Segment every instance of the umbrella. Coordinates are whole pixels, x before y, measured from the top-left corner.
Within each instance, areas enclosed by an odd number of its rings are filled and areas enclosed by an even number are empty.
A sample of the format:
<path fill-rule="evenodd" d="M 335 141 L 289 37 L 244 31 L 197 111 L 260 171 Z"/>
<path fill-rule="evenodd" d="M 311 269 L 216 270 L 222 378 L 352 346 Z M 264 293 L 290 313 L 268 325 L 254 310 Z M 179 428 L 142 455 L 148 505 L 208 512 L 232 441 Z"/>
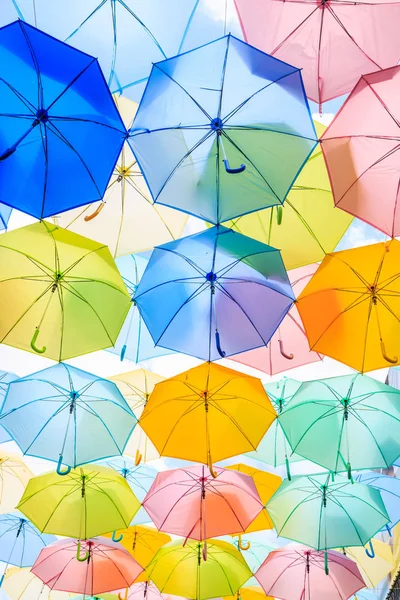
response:
<path fill-rule="evenodd" d="M 111 352 L 120 356 L 121 362 L 126 358 L 133 362 L 138 363 L 153 358 L 172 353 L 169 350 L 155 345 L 144 321 L 141 317 L 133 297 L 150 258 L 150 253 L 144 252 L 142 253 L 129 255 L 117 258 L 116 263 L 126 286 L 132 299 L 130 310 L 121 330 L 115 345 L 107 349 Z"/>
<path fill-rule="evenodd" d="M 308 342 L 301 319 L 296 306 L 294 304 L 279 326 L 267 345 L 233 356 L 230 360 L 243 364 L 272 375 L 294 368 L 322 360 L 322 356 L 316 352 L 310 351 Z M 317 265 L 311 265 L 287 272 L 295 296 L 299 295 L 317 269 Z"/>
<path fill-rule="evenodd" d="M 67 600 L 71 597 L 69 593 L 51 590 L 27 568 L 20 569 L 16 567 L 10 567 L 6 572 L 4 581 L 2 585 L 2 589 L 11 600 Z"/>
<path fill-rule="evenodd" d="M 126 400 L 135 416 L 139 419 L 148 400 L 156 384 L 164 380 L 165 378 L 150 371 L 143 369 L 135 369 L 137 370 L 119 374 L 108 378 L 115 383 Z M 138 426 L 134 431 L 125 449 L 125 454 L 133 456 L 136 463 L 145 462 L 158 458 L 159 454 L 140 426 Z"/>
<path fill-rule="evenodd" d="M 72 600 L 119 600 L 117 595 L 113 593 L 105 593 L 100 595 L 92 596 L 82 595 L 74 596 L 73 595 Z M 71 597 L 71 595 L 68 596 Z"/>
<path fill-rule="evenodd" d="M 385 527 L 391 529 L 400 521 L 400 480 L 395 477 L 385 475 L 374 472 L 365 472 L 356 475 L 355 478 L 356 481 L 370 486 L 380 491 L 383 500 L 388 514 L 390 518 L 390 522 Z"/>
<path fill-rule="evenodd" d="M 311 349 L 336 359 L 359 371 L 368 371 L 389 366 L 397 363 L 400 356 L 400 314 L 396 299 L 400 291 L 398 268 L 400 257 L 400 242 L 393 240 L 389 242 L 375 244 L 328 254 L 309 283 L 297 299 L 297 306 L 306 331 Z"/>
<path fill-rule="evenodd" d="M 282 482 L 281 477 L 246 465 L 241 463 L 227 466 L 227 469 L 236 471 L 252 478 L 263 505 L 267 503 L 279 487 Z M 245 530 L 248 533 L 259 531 L 263 531 L 269 529 L 273 529 L 273 524 L 265 508 L 263 508 L 262 512 L 257 516 Z M 239 533 L 239 549 L 249 550 L 250 544 L 242 544 L 241 536 Z"/>
<path fill-rule="evenodd" d="M 246 454 L 250 457 L 275 467 L 285 464 L 288 478 L 291 479 L 289 460 L 289 456 L 292 462 L 296 460 L 301 460 L 301 457 L 293 453 L 289 443 L 280 423 L 280 417 L 301 385 L 301 382 L 285 377 L 281 380 L 263 385 L 273 406 L 277 413 L 277 418 L 262 439 L 256 451 L 252 451 Z"/>
<path fill-rule="evenodd" d="M 106 244 L 114 257 L 142 251 L 180 237 L 188 217 L 182 213 L 163 206 L 154 205 L 150 199 L 146 184 L 130 148 L 126 140 L 103 198 L 97 206 L 88 205 L 61 214 L 55 218 L 55 222 L 62 227 Z M 115 101 L 127 128 L 131 127 L 137 108 L 137 104 L 121 96 L 115 97 Z"/>
<path fill-rule="evenodd" d="M 124 284 L 107 247 L 44 221 L 40 221 L 28 226 L 11 231 L 0 236 L 0 342 L 43 355 L 58 361 L 108 347 L 114 344 L 130 307 L 130 299 Z"/>
<path fill-rule="evenodd" d="M 333 477 L 329 474 L 314 475 L 293 477 L 291 481 L 285 479 L 281 486 L 268 503 L 267 508 L 279 536 L 303 543 L 318 550 L 351 546 L 363 546 L 387 523 L 389 519 L 379 491 L 371 487 L 358 483 L 352 483 L 341 475 Z"/>
<path fill-rule="evenodd" d="M 255 585 L 253 586 L 247 586 L 239 589 L 235 596 L 228 596 L 223 598 L 223 600 L 273 600 L 273 598 L 265 595 L 261 587 Z"/>
<path fill-rule="evenodd" d="M 51 589 L 79 593 L 85 596 L 91 596 L 106 592 L 129 587 L 141 572 L 142 568 L 122 546 L 105 538 L 94 538 L 83 542 L 67 539 L 60 540 L 42 550 L 31 571 Z"/>
<path fill-rule="evenodd" d="M 324 258 L 325 254 L 334 250 L 352 221 L 351 216 L 334 208 L 332 193 L 327 170 L 320 145 L 318 145 L 304 166 L 288 194 L 283 206 L 276 206 L 240 217 L 225 224 L 238 232 L 280 249 L 286 268 L 291 270 L 320 261 Z M 313 122 L 319 139 L 327 128 L 317 122 Z"/>
<path fill-rule="evenodd" d="M 142 464 L 136 465 L 131 459 L 124 457 L 118 457 L 104 461 L 104 465 L 115 470 L 125 478 L 137 499 L 141 502 L 143 501 L 153 482 L 158 472 L 156 469 L 146 464 Z M 136 525 L 148 522 L 149 518 L 145 510 L 141 507 L 137 513 L 136 513 L 132 523 Z"/>
<path fill-rule="evenodd" d="M 182 541 L 178 539 L 171 542 L 159 550 L 147 569 L 149 577 L 156 585 L 162 593 L 178 595 L 187 598 L 195 598 L 201 600 L 235 594 L 240 587 L 251 577 L 251 572 L 240 552 L 232 545 L 226 542 L 210 539 L 207 544 L 199 542 L 192 542 L 182 545 Z"/>
<path fill-rule="evenodd" d="M 12 208 L 4 204 L 0 204 L 0 230 L 6 230 L 8 226 L 8 222 L 11 215 L 12 209 Z"/>
<path fill-rule="evenodd" d="M 155 343 L 164 347 L 195 356 L 204 360 L 214 360 L 267 344 L 292 304 L 294 297 L 279 251 L 257 241 L 222 227 L 216 227 L 159 247 L 154 250 L 145 272 L 138 286 L 134 299 Z M 268 313 L 264 308 L 268 305 Z"/>
<path fill-rule="evenodd" d="M 161 594 L 156 585 L 149 581 L 144 582 L 135 582 L 131 587 L 126 589 L 125 595 L 119 594 L 118 596 L 119 600 L 164 600 L 165 596 Z"/>
<path fill-rule="evenodd" d="M 132 492 L 126 480 L 111 469 L 97 465 L 85 465 L 70 472 L 63 477 L 53 472 L 47 473 L 34 477 L 29 481 L 25 491 L 18 505 L 18 509 L 22 512 L 37 526 L 39 530 L 58 535 L 71 536 L 81 539 L 87 539 L 96 535 L 127 527 L 141 505 Z"/>
<path fill-rule="evenodd" d="M 397 108 L 397 98 L 400 91 L 400 66 L 362 76 L 339 113 L 322 137 L 321 143 L 332 186 L 336 206 L 372 225 L 392 237 L 400 235 L 400 215 L 398 210 L 400 163 L 398 156 L 398 142 L 400 131 Z"/>
<path fill-rule="evenodd" d="M 246 40 L 280 59 L 292 62 L 302 68 L 304 83 L 308 97 L 320 104 L 334 98 L 350 91 L 362 74 L 398 63 L 400 53 L 400 42 L 395 24 L 400 18 L 400 5 L 396 2 L 379 1 L 372 3 L 365 3 L 360 0 L 348 4 L 337 0 L 322 3 L 305 0 L 287 3 L 283 0 L 262 0 L 235 0 Z"/>
<path fill-rule="evenodd" d="M 188 371 L 157 384 L 141 416 L 140 423 L 162 456 L 169 456 L 208 464 L 213 473 L 212 463 L 256 448 L 265 432 L 274 420 L 276 415 L 262 386 L 261 381 L 255 378 L 212 363 L 205 363 Z"/>
<path fill-rule="evenodd" d="M 9 383 L 15 380 L 19 377 L 13 373 L 8 372 L 0 370 L 0 405 L 2 405 L 7 392 L 8 391 Z M 12 439 L 11 435 L 0 425 L 0 444 L 6 442 L 11 441 Z"/>
<path fill-rule="evenodd" d="M 0 514 L 12 512 L 20 500 L 28 482 L 33 474 L 20 458 L 20 457 L 0 452 Z"/>
<path fill-rule="evenodd" d="M 155 202 L 176 208 L 215 224 L 264 208 L 282 204 L 299 172 L 316 145 L 317 138 L 304 91 L 300 70 L 263 53 L 234 37 L 228 35 L 185 54 L 157 63 L 153 67 L 143 98 L 130 131 L 129 143 L 143 172 Z"/>
<path fill-rule="evenodd" d="M 159 472 L 143 503 L 144 507 L 158 529 L 181 537 L 204 541 L 211 537 L 244 532 L 261 512 L 263 505 L 255 484 L 249 475 L 235 471 L 214 467 L 215 472 L 213 477 L 204 465 Z"/>
<path fill-rule="evenodd" d="M 356 564 L 341 553 L 331 550 L 324 557 L 324 552 L 315 551 L 305 546 L 295 545 L 290 545 L 285 548 L 280 548 L 271 552 L 263 564 L 256 573 L 255 576 L 266 593 L 284 600 L 291 600 L 296 597 L 308 600 L 321 597 L 325 600 L 344 600 L 365 586 L 362 576 Z"/>
<path fill-rule="evenodd" d="M 352 478 L 352 469 L 363 469 L 389 467 L 400 454 L 400 392 L 372 378 L 358 374 L 348 375 L 306 382 L 301 385 L 279 418 L 280 425 L 283 429 L 293 452 L 326 468 L 333 472 L 347 471 L 348 477 Z"/>
<path fill-rule="evenodd" d="M 114 383 L 66 364 L 61 363 L 20 379 L 11 383 L 0 413 L 0 422 L 13 437 L 25 454 L 41 457 L 58 462 L 57 472 L 62 475 L 61 466 L 63 462 L 70 467 L 122 453 L 137 420 Z"/>
<path fill-rule="evenodd" d="M 0 29 L 1 94 L 2 98 L 0 124 L 0 201 L 40 219 L 102 198 L 126 136 L 126 131 L 96 59 L 73 48 L 20 20 Z"/>
<path fill-rule="evenodd" d="M 373 541 L 373 554 L 372 559 L 369 546 L 365 548 L 361 547 L 347 548 L 342 550 L 347 556 L 357 563 L 358 566 L 366 585 L 370 588 L 375 588 L 389 573 L 393 571 L 395 567 L 395 563 L 391 547 L 387 544 L 375 539 Z"/>

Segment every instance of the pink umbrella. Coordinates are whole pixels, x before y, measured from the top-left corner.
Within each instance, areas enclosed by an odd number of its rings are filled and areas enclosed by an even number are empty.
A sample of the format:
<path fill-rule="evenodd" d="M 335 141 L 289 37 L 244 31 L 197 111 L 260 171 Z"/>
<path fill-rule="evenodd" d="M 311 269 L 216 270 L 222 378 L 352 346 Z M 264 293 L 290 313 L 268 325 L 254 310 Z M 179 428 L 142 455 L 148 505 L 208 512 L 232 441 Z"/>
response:
<path fill-rule="evenodd" d="M 31 571 L 45 583 L 49 588 L 61 591 L 71 592 L 90 596 L 123 588 L 129 587 L 143 570 L 143 569 L 121 545 L 105 538 L 99 537 L 84 541 L 69 539 L 63 539 L 44 548 L 40 553 Z"/>
<path fill-rule="evenodd" d="M 331 182 L 336 206 L 376 227 L 391 237 L 400 236 L 400 184 L 400 107 L 399 103 L 400 91 L 400 66 L 362 76 L 358 83 L 322 138 L 322 148 Z"/>
<path fill-rule="evenodd" d="M 159 530 L 202 541 L 212 537 L 243 532 L 264 508 L 253 480 L 250 476 L 231 470 L 215 467 L 216 477 L 212 476 L 207 468 L 201 465 L 182 469 L 159 472 L 142 504 Z"/>
<path fill-rule="evenodd" d="M 353 1 L 339 0 L 235 0 L 245 38 L 247 42 L 284 61 L 301 68 L 307 96 L 319 104 L 349 92 L 362 74 L 391 66 L 397 63 L 400 57 L 400 37 L 398 33 L 398 25 L 400 21 L 400 3 L 396 0 L 357 0 Z"/>
<path fill-rule="evenodd" d="M 147 581 L 135 583 L 130 587 L 118 592 L 118 596 L 119 600 L 163 600 L 164 597 L 153 582 Z"/>
<path fill-rule="evenodd" d="M 310 350 L 307 338 L 296 305 L 294 305 L 279 326 L 268 345 L 233 356 L 230 360 L 243 364 L 272 375 L 294 368 L 322 360 L 322 356 L 318 353 Z M 318 264 L 313 264 L 288 271 L 289 278 L 296 297 L 300 294 L 318 268 Z"/>
<path fill-rule="evenodd" d="M 329 568 L 328 570 L 323 551 L 317 551 L 301 545 L 290 545 L 271 552 L 255 574 L 255 576 L 267 595 L 276 597 L 282 600 L 291 600 L 295 598 L 303 600 L 345 600 L 364 587 L 365 583 L 355 562 L 338 552 L 332 550 L 327 552 Z"/>

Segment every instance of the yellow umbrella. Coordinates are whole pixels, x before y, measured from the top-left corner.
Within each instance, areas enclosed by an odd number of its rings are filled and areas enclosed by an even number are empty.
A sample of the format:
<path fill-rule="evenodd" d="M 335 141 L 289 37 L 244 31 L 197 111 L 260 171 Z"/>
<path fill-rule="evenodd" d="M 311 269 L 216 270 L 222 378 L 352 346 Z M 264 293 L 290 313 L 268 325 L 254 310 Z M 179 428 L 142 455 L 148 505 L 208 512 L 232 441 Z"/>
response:
<path fill-rule="evenodd" d="M 94 207 L 93 204 L 67 211 L 54 218 L 56 224 L 69 230 L 108 245 L 114 257 L 146 250 L 180 237 L 188 219 L 187 214 L 152 202 L 147 186 L 128 143 L 125 142 L 107 189 L 101 202 Z M 130 129 L 137 110 L 137 104 L 122 96 L 114 97 L 126 127 Z"/>
<path fill-rule="evenodd" d="M 145 369 L 139 369 L 125 373 L 119 374 L 108 378 L 116 384 L 135 415 L 139 419 L 154 387 L 158 383 L 166 379 Z M 125 449 L 124 454 L 134 457 L 137 465 L 142 461 L 145 462 L 158 458 L 159 454 L 154 446 L 142 429 L 139 424 L 135 428 Z"/>
<path fill-rule="evenodd" d="M 235 470 L 252 477 L 262 502 L 265 505 L 271 498 L 282 483 L 282 478 L 276 475 L 239 463 L 226 468 L 228 469 Z M 265 508 L 264 508 L 245 531 L 245 533 L 248 533 L 270 529 L 274 528 L 273 522 Z M 250 547 L 250 542 L 243 547 L 240 534 L 238 534 L 239 540 L 239 548 L 244 551 Z"/>
<path fill-rule="evenodd" d="M 0 513 L 7 513 L 13 511 L 20 500 L 29 481 L 33 474 L 24 463 L 21 459 L 13 455 L 0 452 Z"/>
<path fill-rule="evenodd" d="M 392 571 L 395 565 L 392 551 L 389 545 L 379 540 L 373 539 L 374 558 L 371 558 L 367 555 L 364 547 L 350 547 L 345 549 L 346 555 L 356 562 L 367 587 L 372 588 L 376 587 L 380 581 Z"/>
<path fill-rule="evenodd" d="M 141 425 L 154 444 L 161 455 L 204 463 L 209 465 L 210 470 L 213 475 L 212 461 L 218 461 L 256 448 L 267 430 L 277 416 L 259 379 L 212 363 L 205 363 L 199 366 L 157 384 L 145 407 L 140 420 Z"/>
<path fill-rule="evenodd" d="M 223 600 L 274 600 L 270 596 L 266 596 L 263 590 L 260 586 L 248 586 L 240 588 L 237 593 L 233 596 L 227 596 L 223 597 Z"/>
<path fill-rule="evenodd" d="M 287 197 L 283 206 L 278 206 L 252 213 L 226 223 L 227 226 L 243 234 L 280 249 L 286 268 L 292 269 L 321 261 L 327 253 L 333 251 L 352 221 L 352 217 L 335 208 L 327 171 L 320 146 L 318 145 L 304 167 Z M 314 122 L 319 139 L 326 127 Z"/>
<path fill-rule="evenodd" d="M 170 541 L 171 537 L 167 534 L 157 531 L 156 529 L 141 525 L 137 525 L 116 531 L 114 536 L 117 540 L 122 536 L 119 541 L 130 553 L 137 562 L 145 569 L 149 564 L 159 549 Z M 143 571 L 136 580 L 136 582 L 144 581 L 148 580 L 146 571 Z M 112 534 L 107 534 L 103 537 L 112 537 Z"/>
<path fill-rule="evenodd" d="M 74 594 L 52 590 L 48 587 L 27 568 L 22 569 L 15 567 L 8 567 L 2 586 L 3 589 L 11 600 L 67 600 Z"/>

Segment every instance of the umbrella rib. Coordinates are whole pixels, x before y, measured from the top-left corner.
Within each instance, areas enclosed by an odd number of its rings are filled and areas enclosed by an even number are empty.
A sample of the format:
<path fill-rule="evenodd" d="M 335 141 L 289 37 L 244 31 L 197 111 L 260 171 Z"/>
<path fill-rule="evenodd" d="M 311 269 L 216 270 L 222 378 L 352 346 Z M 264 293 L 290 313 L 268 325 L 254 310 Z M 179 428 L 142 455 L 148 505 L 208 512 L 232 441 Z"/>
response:
<path fill-rule="evenodd" d="M 123 0 L 118 0 L 118 1 L 127 11 L 143 28 L 147 34 L 153 41 L 156 45 L 166 60 L 168 58 L 163 49 L 161 45 L 157 40 L 156 38 L 141 19 L 129 8 Z"/>
<path fill-rule="evenodd" d="M 97 59 L 93 57 L 89 57 L 93 59 L 78 73 L 62 91 L 50 104 L 46 109 L 47 113 L 60 99 L 76 82 L 93 64 L 97 63 Z"/>
<path fill-rule="evenodd" d="M 37 440 L 44 430 L 51 422 L 55 417 L 59 415 L 62 411 L 66 409 L 69 403 L 64 403 L 64 405 L 58 408 L 45 422 L 40 428 L 39 430 L 33 438 L 32 440 L 26 448 L 24 452 L 25 453 L 29 453 L 29 451 L 32 446 Z"/>
<path fill-rule="evenodd" d="M 162 251 L 168 252 L 174 255 L 179 257 L 189 264 L 190 266 L 200 274 L 200 276 L 205 277 L 207 273 L 206 270 L 201 268 L 200 266 L 187 256 L 177 251 L 176 249 L 172 250 L 164 247 Z"/>
<path fill-rule="evenodd" d="M 355 524 L 347 510 L 346 510 L 342 504 L 338 499 L 337 496 L 332 496 L 331 499 L 335 504 L 341 508 L 346 515 L 350 522 L 360 542 L 360 546 L 364 546 L 364 543 Z"/>
<path fill-rule="evenodd" d="M 210 406 L 211 405 L 218 411 L 226 417 L 236 428 L 242 436 L 255 451 L 257 449 L 248 437 L 243 429 L 235 419 L 220 406 L 214 402 L 210 402 Z"/>
<path fill-rule="evenodd" d="M 33 104 L 31 104 L 29 100 L 24 96 L 15 88 L 8 82 L 1 77 L 0 78 L 0 82 L 4 83 L 17 98 L 25 105 L 27 109 L 31 111 L 32 115 L 30 116 L 35 117 L 36 113 L 36 109 Z"/>
<path fill-rule="evenodd" d="M 30 39 L 25 29 L 24 21 L 20 21 L 19 24 L 29 50 L 36 73 L 38 89 L 38 109 L 43 108 L 43 88 L 41 74 L 37 57 Z"/>

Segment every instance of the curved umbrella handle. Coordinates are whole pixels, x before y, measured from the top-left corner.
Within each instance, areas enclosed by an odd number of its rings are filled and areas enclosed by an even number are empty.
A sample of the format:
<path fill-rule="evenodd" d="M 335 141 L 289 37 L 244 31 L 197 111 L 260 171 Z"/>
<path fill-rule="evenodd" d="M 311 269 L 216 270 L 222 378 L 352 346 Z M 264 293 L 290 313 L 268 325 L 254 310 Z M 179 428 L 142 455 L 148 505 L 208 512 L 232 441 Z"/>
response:
<path fill-rule="evenodd" d="M 136 451 L 135 462 L 135 466 L 139 466 L 142 460 L 143 456 L 141 452 L 140 452 L 138 448 Z"/>
<path fill-rule="evenodd" d="M 277 225 L 281 225 L 283 216 L 283 208 L 281 205 L 277 205 L 279 206 L 276 206 L 276 217 Z"/>
<path fill-rule="evenodd" d="M 76 558 L 79 562 L 84 562 L 90 558 L 90 550 L 88 550 L 86 551 L 84 556 L 82 556 L 80 555 L 81 549 L 81 541 L 79 540 L 77 545 L 77 549 Z"/>
<path fill-rule="evenodd" d="M 324 553 L 324 566 L 325 574 L 328 575 L 329 575 L 328 555 L 328 554 L 327 550 L 325 550 Z"/>
<path fill-rule="evenodd" d="M 45 345 L 41 348 L 35 345 L 40 332 L 39 328 L 37 326 L 31 340 L 30 345 L 32 349 L 35 352 L 39 354 L 44 354 L 42 353 L 46 352 L 47 347 Z"/>
<path fill-rule="evenodd" d="M 0 578 L 0 587 L 2 586 L 5 576 L 5 571 Z"/>
<path fill-rule="evenodd" d="M 103 209 L 105 205 L 105 202 L 101 202 L 97 209 L 91 214 L 84 217 L 84 221 L 87 222 L 91 221 L 93 219 L 100 214 L 100 213 Z"/>
<path fill-rule="evenodd" d="M 346 467 L 347 469 L 347 476 L 349 480 L 353 483 L 352 471 L 351 464 L 352 463 L 348 462 Z"/>
<path fill-rule="evenodd" d="M 383 341 L 381 339 L 381 352 L 384 359 L 391 364 L 397 364 L 398 360 L 398 358 L 399 357 L 395 356 L 392 358 L 387 355 L 386 352 L 385 346 Z"/>
<path fill-rule="evenodd" d="M 387 523 L 386 526 L 385 525 L 388 534 L 389 534 L 390 537 L 392 537 L 391 528 Z"/>
<path fill-rule="evenodd" d="M 251 545 L 250 541 L 246 542 L 248 543 L 243 543 L 242 536 L 242 534 L 239 534 L 238 537 L 238 548 L 243 551 L 245 551 L 249 550 Z"/>
<path fill-rule="evenodd" d="M 294 354 L 292 353 L 288 354 L 284 351 L 283 344 L 282 340 L 279 339 L 278 341 L 279 343 L 279 347 L 281 355 L 288 360 L 292 360 L 294 358 Z"/>
<path fill-rule="evenodd" d="M 70 466 L 67 466 L 66 470 L 62 471 L 63 454 L 62 456 L 60 453 L 59 459 L 57 465 L 56 471 L 58 475 L 63 476 L 70 474 L 71 468 Z"/>
<path fill-rule="evenodd" d="M 368 557 L 372 559 L 375 558 L 375 553 L 373 545 L 371 539 L 369 542 L 369 548 L 365 548 L 365 552 Z"/>
<path fill-rule="evenodd" d="M 120 355 L 120 361 L 122 362 L 124 360 L 127 348 L 127 346 L 125 343 L 122 347 Z"/>
<path fill-rule="evenodd" d="M 126 588 L 125 591 L 124 597 L 123 595 L 122 597 L 120 591 L 118 594 L 118 599 L 121 600 L 128 600 L 128 596 L 129 588 Z"/>
<path fill-rule="evenodd" d="M 218 331 L 216 331 L 215 334 L 215 338 L 216 346 L 217 350 L 221 357 L 222 358 L 224 358 L 226 356 L 226 352 L 223 351 L 221 347 L 220 340 L 220 335 Z"/>
<path fill-rule="evenodd" d="M 202 556 L 204 561 L 207 561 L 207 542 L 205 539 L 202 551 Z"/>
<path fill-rule="evenodd" d="M 8 158 L 15 153 L 15 152 L 17 148 L 16 146 L 13 146 L 9 148 L 0 155 L 0 162 L 7 159 Z"/>
<path fill-rule="evenodd" d="M 211 454 L 209 454 L 208 459 L 208 466 L 210 473 L 214 479 L 215 478 L 219 475 L 218 474 L 213 468 L 212 459 Z"/>
<path fill-rule="evenodd" d="M 291 476 L 289 460 L 286 455 L 285 460 L 286 470 L 287 476 L 287 478 L 290 482 L 292 478 Z"/>
<path fill-rule="evenodd" d="M 246 169 L 246 165 L 245 164 L 241 164 L 240 166 L 236 168 L 232 168 L 230 167 L 228 159 L 225 159 L 223 160 L 226 172 L 230 174 L 237 174 L 242 172 Z"/>
<path fill-rule="evenodd" d="M 113 542 L 120 542 L 123 538 L 123 534 L 121 534 L 117 537 L 116 538 L 116 533 L 115 529 L 112 533 L 112 534 L 111 538 Z"/>

